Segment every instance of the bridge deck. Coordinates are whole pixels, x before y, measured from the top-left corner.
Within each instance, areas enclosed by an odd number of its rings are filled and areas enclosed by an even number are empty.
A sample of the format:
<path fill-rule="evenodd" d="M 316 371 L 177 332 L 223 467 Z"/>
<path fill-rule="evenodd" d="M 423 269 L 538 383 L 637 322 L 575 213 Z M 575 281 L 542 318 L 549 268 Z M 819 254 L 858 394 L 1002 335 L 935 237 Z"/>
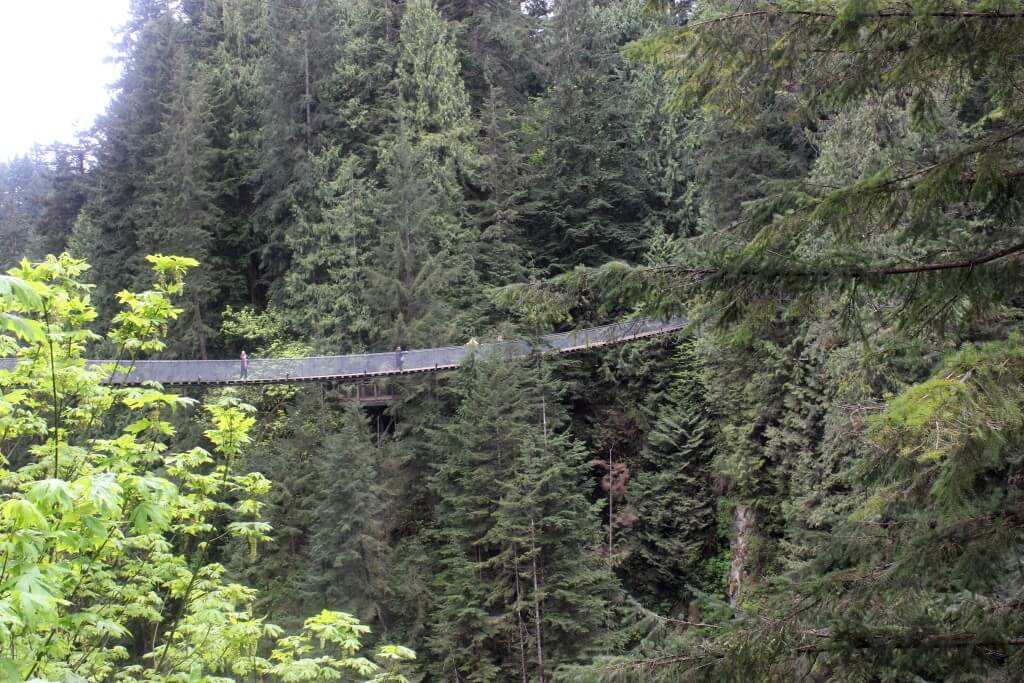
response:
<path fill-rule="evenodd" d="M 134 385 L 153 380 L 167 386 L 265 384 L 335 381 L 359 382 L 383 377 L 442 371 L 457 368 L 470 352 L 466 345 L 394 352 L 296 358 L 250 358 L 247 377 L 242 378 L 240 360 L 147 360 L 124 363 L 113 373 L 114 383 Z M 496 353 L 511 357 L 525 356 L 535 351 L 546 353 L 571 353 L 671 333 L 684 328 L 688 321 L 679 317 L 665 321 L 643 318 L 608 325 L 541 337 L 536 344 L 520 341 L 485 343 L 477 345 L 476 353 L 483 357 Z M 0 359 L 0 370 L 12 367 L 16 359 Z M 110 365 L 113 372 L 113 361 L 90 360 L 89 365 Z"/>

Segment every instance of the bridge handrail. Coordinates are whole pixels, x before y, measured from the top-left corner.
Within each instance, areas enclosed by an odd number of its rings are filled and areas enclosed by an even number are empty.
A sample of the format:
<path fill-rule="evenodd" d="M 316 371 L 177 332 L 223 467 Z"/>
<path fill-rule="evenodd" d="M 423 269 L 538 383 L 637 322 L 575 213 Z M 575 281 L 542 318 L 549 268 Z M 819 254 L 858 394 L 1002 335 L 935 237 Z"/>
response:
<path fill-rule="evenodd" d="M 115 383 L 131 385 L 153 380 L 168 385 L 183 385 L 294 382 L 368 378 L 444 370 L 459 366 L 469 352 L 466 345 L 397 351 L 282 358 L 251 358 L 246 377 L 241 376 L 241 365 L 239 359 L 193 360 L 153 360 L 121 361 L 114 369 Z M 545 335 L 534 344 L 523 340 L 500 341 L 479 343 L 476 352 L 482 356 L 501 351 L 510 356 L 527 355 L 533 351 L 566 353 L 582 349 L 626 342 L 637 338 L 669 333 L 686 327 L 687 321 L 681 318 L 659 321 L 649 318 L 637 318 L 595 327 Z M 88 360 L 90 366 L 115 366 L 114 360 Z M 0 369 L 11 369 L 18 359 L 0 359 Z"/>

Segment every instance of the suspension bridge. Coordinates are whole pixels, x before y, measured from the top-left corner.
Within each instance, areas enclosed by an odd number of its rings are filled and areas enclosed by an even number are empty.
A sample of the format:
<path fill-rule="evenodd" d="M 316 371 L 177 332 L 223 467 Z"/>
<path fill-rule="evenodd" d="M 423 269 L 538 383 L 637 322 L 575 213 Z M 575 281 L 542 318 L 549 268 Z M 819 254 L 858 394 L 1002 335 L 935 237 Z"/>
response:
<path fill-rule="evenodd" d="M 332 382 L 365 384 L 379 378 L 454 370 L 472 353 L 484 359 L 497 353 L 511 359 L 537 353 L 569 354 L 673 333 L 688 325 L 683 317 L 664 320 L 640 318 L 607 325 L 542 336 L 534 341 L 498 341 L 422 349 L 398 350 L 391 352 L 291 358 L 250 358 L 244 374 L 240 360 L 138 360 L 134 361 L 88 360 L 87 365 L 110 367 L 112 384 L 139 385 L 148 382 L 157 382 L 165 386 L 242 385 Z M 370 403 L 390 399 L 369 385 L 366 390 L 356 389 L 353 399 Z M 12 370 L 18 359 L 0 359 L 0 370 Z"/>

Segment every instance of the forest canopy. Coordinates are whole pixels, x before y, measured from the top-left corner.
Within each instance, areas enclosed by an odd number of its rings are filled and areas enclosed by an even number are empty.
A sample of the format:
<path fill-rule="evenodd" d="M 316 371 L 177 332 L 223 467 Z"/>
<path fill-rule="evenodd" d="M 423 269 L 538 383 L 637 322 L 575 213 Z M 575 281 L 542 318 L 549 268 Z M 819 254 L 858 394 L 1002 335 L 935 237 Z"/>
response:
<path fill-rule="evenodd" d="M 1021 328 L 1024 223 L 1024 10 L 1016 0 L 134 0 L 115 52 L 124 69 L 109 109 L 76 144 L 41 147 L 0 167 L 0 354 L 20 361 L 0 371 L 0 671 L 13 680 L 240 680 L 581 681 L 1011 681 L 1024 677 L 1024 339 Z M 357 405 L 347 387 L 325 384 L 177 390 L 121 387 L 82 358 L 194 359 L 344 354 L 520 338 L 643 315 L 688 317 L 685 333 L 568 357 L 472 358 L 455 372 L 390 380 L 387 405 Z"/>

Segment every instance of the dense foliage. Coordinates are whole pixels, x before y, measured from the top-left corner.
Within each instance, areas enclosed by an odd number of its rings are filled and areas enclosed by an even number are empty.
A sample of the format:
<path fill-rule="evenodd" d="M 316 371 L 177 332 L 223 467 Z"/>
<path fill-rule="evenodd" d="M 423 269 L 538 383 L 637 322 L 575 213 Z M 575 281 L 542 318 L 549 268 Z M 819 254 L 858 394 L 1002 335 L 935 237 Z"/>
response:
<path fill-rule="evenodd" d="M 271 484 L 262 475 L 237 468 L 254 422 L 251 408 L 227 394 L 204 405 L 205 445 L 175 446 L 174 412 L 191 410 L 195 401 L 151 387 L 117 388 L 109 380 L 120 371 L 114 366 L 87 366 L 81 356 L 86 344 L 99 338 L 85 326 L 96 317 L 86 287 L 78 281 L 86 265 L 67 256 L 34 265 L 25 263 L 0 282 L 0 307 L 8 334 L 1 338 L 3 354 L 19 359 L 13 368 L 0 371 L 3 501 L 0 505 L 0 591 L 0 667 L 6 680 L 70 681 L 101 680 L 194 681 L 256 676 L 283 681 L 327 681 L 347 670 L 373 681 L 402 681 L 407 679 L 357 654 L 366 627 L 349 614 L 324 609 L 307 619 L 301 631 L 291 636 L 253 612 L 256 591 L 227 579 L 224 566 L 215 560 L 227 538 L 243 540 L 255 558 L 259 544 L 269 541 L 259 499 Z M 160 350 L 165 326 L 181 313 L 171 298 L 181 293 L 184 272 L 196 262 L 178 257 L 150 257 L 158 276 L 153 290 L 119 294 L 125 309 L 115 317 L 109 335 L 129 361 L 139 351 Z M 383 646 L 377 657 L 396 663 L 413 656 L 405 647 Z"/>
<path fill-rule="evenodd" d="M 0 371 L 1 476 L 0 664 L 6 677 L 184 680 L 220 675 L 332 681 L 330 669 L 354 664 L 360 637 L 397 665 L 409 646 L 419 655 L 404 674 L 419 681 L 682 680 L 1010 681 L 1024 677 L 1024 476 L 1020 257 L 1024 252 L 1024 12 L 1010 0 L 134 0 L 116 52 L 124 69 L 109 110 L 78 144 L 47 147 L 0 166 L 0 266 L 16 269 L 0 283 L 0 355 L 21 358 L 14 371 Z M 243 387 L 235 393 L 114 388 L 81 358 L 286 356 L 432 346 L 536 333 L 643 313 L 688 315 L 687 334 L 566 358 L 474 359 L 453 374 L 394 380 L 390 406 L 351 406 L 346 387 Z"/>

